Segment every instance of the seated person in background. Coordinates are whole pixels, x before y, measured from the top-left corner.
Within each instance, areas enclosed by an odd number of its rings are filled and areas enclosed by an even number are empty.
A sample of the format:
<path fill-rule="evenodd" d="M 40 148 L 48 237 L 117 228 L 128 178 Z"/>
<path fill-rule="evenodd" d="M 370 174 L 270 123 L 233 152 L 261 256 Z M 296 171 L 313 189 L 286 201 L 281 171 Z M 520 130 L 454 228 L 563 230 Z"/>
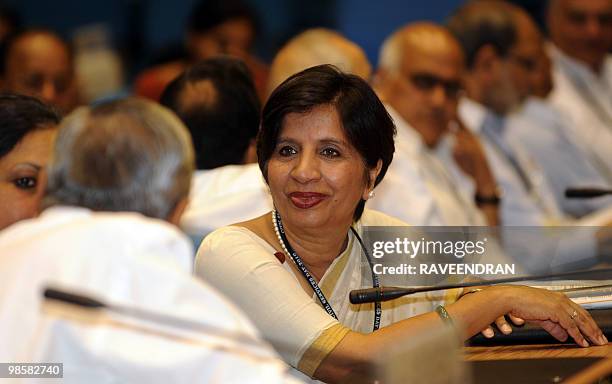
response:
<path fill-rule="evenodd" d="M 463 47 L 468 65 L 465 74 L 466 97 L 462 99 L 459 105 L 459 113 L 466 126 L 479 137 L 485 148 L 485 152 L 498 183 L 503 190 L 503 198 L 501 202 L 500 223 L 504 225 L 541 225 L 560 222 L 563 218 L 550 187 L 541 174 L 541 171 L 521 148 L 508 142 L 506 132 L 507 116 L 519 107 L 529 94 L 528 77 L 515 56 L 532 45 L 526 34 L 518 33 L 515 17 L 518 8 L 502 1 L 477 0 L 460 7 L 450 18 L 448 25 Z"/>
<path fill-rule="evenodd" d="M 371 74 L 371 66 L 364 52 L 360 47 L 337 32 L 323 28 L 314 28 L 303 32 L 289 40 L 276 55 L 271 65 L 266 90 L 266 98 L 272 93 L 274 89 L 290 76 L 307 68 L 323 64 L 333 64 L 344 72 L 354 74 L 368 81 Z"/>
<path fill-rule="evenodd" d="M 552 44 L 550 50 L 553 66 L 554 88 L 548 99 L 550 103 L 564 112 L 571 120 L 572 135 L 587 143 L 586 147 L 594 161 L 607 169 L 608 176 L 612 175 L 612 101 L 612 18 L 612 0 L 551 0 L 548 2 L 547 25 Z"/>
<path fill-rule="evenodd" d="M 78 110 L 64 119 L 58 133 L 44 203 L 48 208 L 37 218 L 17 223 L 0 233 L 0 336 L 0 361 L 40 362 L 54 361 L 63 362 L 64 378 L 70 382 L 104 383 L 113 382 L 155 383 L 234 382 L 284 382 L 284 365 L 265 344 L 255 348 L 224 334 L 239 334 L 256 341 L 258 334 L 244 315 L 205 283 L 191 277 L 192 245 L 176 226 L 186 203 L 193 169 L 193 151 L 188 133 L 182 124 L 170 111 L 149 101 L 127 99 Z M 42 291 L 49 286 L 92 296 L 105 302 L 156 313 L 152 320 L 102 311 L 89 311 L 43 301 Z M 173 317 L 202 324 L 200 329 L 163 321 L 164 317 Z"/>
<path fill-rule="evenodd" d="M 457 117 L 457 106 L 462 86 L 461 79 L 464 68 L 464 57 L 461 46 L 445 28 L 429 23 L 414 23 L 398 30 L 385 41 L 380 53 L 379 64 L 374 83 L 378 95 L 382 99 L 398 130 L 395 142 L 396 154 L 387 176 L 369 207 L 395 216 L 416 225 L 498 225 L 498 207 L 497 186 L 479 140 L 461 125 Z M 461 188 L 460 181 L 455 175 L 462 171 L 472 179 L 467 191 Z M 422 190 L 416 200 L 405 199 L 407 190 Z M 445 163 L 440 160 L 440 156 L 450 159 Z M 406 200 L 403 204 L 396 203 Z"/>
<path fill-rule="evenodd" d="M 214 229 L 262 214 L 272 209 L 269 193 L 256 163 L 255 141 L 260 119 L 260 104 L 250 75 L 246 67 L 240 60 L 228 57 L 220 57 L 207 60 L 193 66 L 168 85 L 161 98 L 161 103 L 175 112 L 188 128 L 194 145 L 197 170 L 194 174 L 189 202 L 180 226 L 197 241 Z"/>
<path fill-rule="evenodd" d="M 584 216 L 612 206 L 612 197 L 605 197 L 590 199 L 569 199 L 565 197 L 565 189 L 572 187 L 590 187 L 607 188 L 612 186 L 612 171 L 590 154 L 590 150 L 583 136 L 573 133 L 572 119 L 562 110 L 545 101 L 553 87 L 550 61 L 540 32 L 527 14 L 522 11 L 515 14 L 517 25 L 517 32 L 531 42 L 531 48 L 517 54 L 517 58 L 529 75 L 530 82 L 529 97 L 516 113 L 510 115 L 506 132 L 509 140 L 513 140 L 526 151 L 542 170 L 544 176 L 551 186 L 559 204 L 565 214 L 575 218 Z"/>
<path fill-rule="evenodd" d="M 79 104 L 79 100 L 75 74 L 73 53 L 68 43 L 52 31 L 40 29 L 33 29 L 24 31 L 10 38 L 0 59 L 0 86 L 3 91 L 28 95 L 38 98 L 58 108 L 63 113 L 68 113 Z"/>
<path fill-rule="evenodd" d="M 524 12 L 518 7 L 502 1 L 476 0 L 464 5 L 454 12 L 448 23 L 449 28 L 463 46 L 468 65 L 464 77 L 466 96 L 459 103 L 459 115 L 463 122 L 483 143 L 486 156 L 503 195 L 500 208 L 500 224 L 504 226 L 544 227 L 549 226 L 590 226 L 579 232 L 575 230 L 574 237 L 548 240 L 543 231 L 523 231 L 521 235 L 536 235 L 536 240 L 530 241 L 514 236 L 507 230 L 503 240 L 514 243 L 507 252 L 521 258 L 521 263 L 531 270 L 541 272 L 552 269 L 576 268 L 577 264 L 593 264 L 608 256 L 605 251 L 606 243 L 612 239 L 604 232 L 598 232 L 594 226 L 606 225 L 612 222 L 612 209 L 594 221 L 569 219 L 561 210 L 552 188 L 536 163 L 522 147 L 508 137 L 508 117 L 519 108 L 529 95 L 531 79 L 521 57 L 537 50 L 537 46 L 527 31 L 518 32 Z"/>
<path fill-rule="evenodd" d="M 39 211 L 39 207 L 46 183 L 46 166 L 50 158 L 56 131 L 56 126 L 60 120 L 58 113 L 52 108 L 32 97 L 19 95 L 1 94 L 0 99 L 0 230 L 20 220 L 36 216 Z"/>
<path fill-rule="evenodd" d="M 364 80 L 354 75 L 344 74 L 328 64 L 310 68 L 287 79 L 272 93 L 265 106 L 257 144 L 259 166 L 270 188 L 275 210 L 252 220 L 219 229 L 208 236 L 198 251 L 195 274 L 209 281 L 234 300 L 250 317 L 288 363 L 308 376 L 330 383 L 340 382 L 349 374 L 360 371 L 379 356 L 391 344 L 409 343 L 414 335 L 442 327 L 445 319 L 452 318 L 467 337 L 479 332 L 500 316 L 510 314 L 529 321 L 534 320 L 562 341 L 570 334 L 581 346 L 589 346 L 588 341 L 603 346 L 607 341 L 588 313 L 561 294 L 520 286 L 495 286 L 466 296 L 435 313 L 422 313 L 432 309 L 432 302 L 423 297 L 385 302 L 380 309 L 370 305 L 349 305 L 348 291 L 370 286 L 361 269 L 367 262 L 362 259 L 361 238 L 365 225 L 402 225 L 401 221 L 377 212 L 363 209 L 374 188 L 382 181 L 393 156 L 395 127 L 383 104 Z"/>
<path fill-rule="evenodd" d="M 257 33 L 257 18 L 253 10 L 241 0 L 199 0 L 192 10 L 188 20 L 186 35 L 186 58 L 158 65 L 143 72 L 135 79 L 134 91 L 136 95 L 145 97 L 158 101 L 165 87 L 182 72 L 190 66 L 200 61 L 220 55 L 231 55 L 244 61 L 251 72 L 259 95 L 263 97 L 267 75 L 267 67 L 250 53 Z"/>

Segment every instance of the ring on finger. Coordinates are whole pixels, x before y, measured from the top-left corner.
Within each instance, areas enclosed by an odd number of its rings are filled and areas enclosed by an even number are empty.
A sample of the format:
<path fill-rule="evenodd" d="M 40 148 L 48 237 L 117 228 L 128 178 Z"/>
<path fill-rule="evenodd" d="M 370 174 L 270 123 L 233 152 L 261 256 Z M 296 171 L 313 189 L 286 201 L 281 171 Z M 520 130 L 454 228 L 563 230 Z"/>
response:
<path fill-rule="evenodd" d="M 573 321 L 578 315 L 578 313 L 575 309 L 572 314 L 571 313 L 570 317 Z"/>

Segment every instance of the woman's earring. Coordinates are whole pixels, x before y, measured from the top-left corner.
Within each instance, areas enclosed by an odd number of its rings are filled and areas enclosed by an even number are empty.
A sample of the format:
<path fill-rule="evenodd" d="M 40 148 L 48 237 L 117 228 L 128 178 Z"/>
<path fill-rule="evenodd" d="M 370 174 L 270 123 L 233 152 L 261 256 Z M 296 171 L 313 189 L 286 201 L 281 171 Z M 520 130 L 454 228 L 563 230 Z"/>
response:
<path fill-rule="evenodd" d="M 371 199 L 375 197 L 375 193 L 374 190 L 371 190 L 368 195 L 368 199 Z"/>

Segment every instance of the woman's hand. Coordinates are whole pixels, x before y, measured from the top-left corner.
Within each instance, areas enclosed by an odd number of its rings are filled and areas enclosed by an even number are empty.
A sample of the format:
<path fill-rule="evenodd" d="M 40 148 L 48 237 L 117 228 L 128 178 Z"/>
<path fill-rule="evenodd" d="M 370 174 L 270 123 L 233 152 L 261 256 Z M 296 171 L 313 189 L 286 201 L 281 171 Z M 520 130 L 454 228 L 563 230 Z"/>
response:
<path fill-rule="evenodd" d="M 512 328 L 508 322 L 505 316 L 501 316 L 495 320 L 495 324 L 500 331 L 506 335 L 512 333 Z M 490 338 L 494 337 L 494 331 L 492 327 L 493 326 L 489 326 L 481 332 L 485 338 Z M 518 326 L 522 325 L 526 322 L 522 319 L 509 314 L 508 314 L 507 316 L 512 322 L 514 324 Z"/>
<path fill-rule="evenodd" d="M 607 340 L 588 312 L 561 293 L 523 286 L 505 286 L 490 288 L 499 290 L 501 300 L 507 300 L 510 309 L 507 314 L 539 325 L 559 341 L 565 342 L 569 334 L 580 346 L 589 347 L 588 338 L 593 344 L 602 345 L 608 344 Z"/>

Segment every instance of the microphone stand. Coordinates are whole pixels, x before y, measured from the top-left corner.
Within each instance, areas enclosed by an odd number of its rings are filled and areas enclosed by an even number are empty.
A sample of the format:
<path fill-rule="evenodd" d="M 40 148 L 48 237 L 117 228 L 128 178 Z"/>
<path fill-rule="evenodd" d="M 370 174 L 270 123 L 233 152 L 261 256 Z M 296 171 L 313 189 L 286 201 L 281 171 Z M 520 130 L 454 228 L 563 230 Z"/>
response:
<path fill-rule="evenodd" d="M 596 188 L 568 188 L 565 192 L 565 197 L 574 199 L 581 198 L 594 198 L 603 196 L 608 195 L 612 195 L 612 189 Z"/>
<path fill-rule="evenodd" d="M 483 286 L 533 280 L 558 279 L 576 277 L 587 274 L 598 273 L 609 273 L 612 279 L 612 268 L 597 269 L 559 273 L 516 277 L 482 281 L 478 282 L 472 282 L 434 286 L 428 286 L 411 288 L 405 287 L 383 287 L 352 290 L 349 294 L 349 299 L 352 304 L 356 304 L 389 301 L 397 298 L 416 293 L 450 289 Z"/>
<path fill-rule="evenodd" d="M 228 339 L 246 346 L 255 347 L 259 349 L 269 349 L 265 343 L 246 333 L 230 331 L 219 327 L 203 323 L 141 309 L 106 303 L 91 297 L 62 290 L 47 287 L 43 292 L 43 296 L 47 299 L 54 300 L 88 309 L 104 310 L 137 319 L 152 322 L 161 325 L 209 335 L 215 337 Z"/>

